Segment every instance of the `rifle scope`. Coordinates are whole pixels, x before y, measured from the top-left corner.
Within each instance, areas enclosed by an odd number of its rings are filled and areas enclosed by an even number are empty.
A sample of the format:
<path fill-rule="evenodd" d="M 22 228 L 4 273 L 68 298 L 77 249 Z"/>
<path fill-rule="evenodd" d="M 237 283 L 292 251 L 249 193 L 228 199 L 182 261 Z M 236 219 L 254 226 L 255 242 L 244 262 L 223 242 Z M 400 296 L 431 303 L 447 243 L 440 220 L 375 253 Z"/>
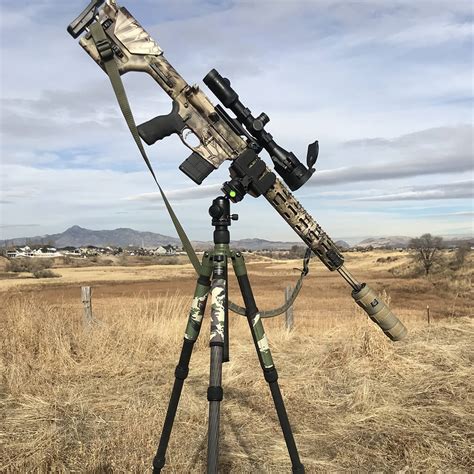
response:
<path fill-rule="evenodd" d="M 299 189 L 312 175 L 315 171 L 312 167 L 316 161 L 318 153 L 318 148 L 317 141 L 308 146 L 307 168 L 303 165 L 293 153 L 287 151 L 278 145 L 273 139 L 272 135 L 264 129 L 265 125 L 269 122 L 269 118 L 265 113 L 261 113 L 256 119 L 253 115 L 251 111 L 239 100 L 239 96 L 231 86 L 230 80 L 222 76 L 213 68 L 204 78 L 204 82 L 225 107 L 229 108 L 235 115 L 237 119 L 248 131 L 255 139 L 259 145 L 267 151 L 271 157 L 277 171 L 292 191 Z"/>

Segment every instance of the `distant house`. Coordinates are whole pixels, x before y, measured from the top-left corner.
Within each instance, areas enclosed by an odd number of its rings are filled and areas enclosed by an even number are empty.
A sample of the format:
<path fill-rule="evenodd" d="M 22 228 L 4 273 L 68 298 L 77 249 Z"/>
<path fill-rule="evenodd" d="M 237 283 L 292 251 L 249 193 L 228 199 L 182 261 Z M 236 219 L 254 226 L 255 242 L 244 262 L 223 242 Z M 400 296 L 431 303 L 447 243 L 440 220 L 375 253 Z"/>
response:
<path fill-rule="evenodd" d="M 26 257 L 33 257 L 35 254 L 33 250 L 28 246 L 24 246 L 26 247 L 21 247 L 18 249 L 18 253 L 17 257 L 21 256 Z"/>
<path fill-rule="evenodd" d="M 152 255 L 176 255 L 176 249 L 177 248 L 172 245 L 167 245 L 163 246 L 160 246 L 153 250 L 151 252 Z"/>
<path fill-rule="evenodd" d="M 10 258 L 32 257 L 36 255 L 35 254 L 28 245 L 23 247 L 17 248 L 13 250 L 9 251 L 7 251 L 7 257 Z"/>
<path fill-rule="evenodd" d="M 153 255 L 166 255 L 167 253 L 166 247 L 160 246 L 159 247 L 153 250 Z"/>
<path fill-rule="evenodd" d="M 82 253 L 81 249 L 77 248 L 70 248 L 72 249 L 63 250 L 64 255 L 71 256 L 81 256 L 82 254 Z"/>
<path fill-rule="evenodd" d="M 176 252 L 177 248 L 175 246 L 171 245 L 167 245 L 164 247 L 166 251 L 166 255 L 176 255 Z"/>

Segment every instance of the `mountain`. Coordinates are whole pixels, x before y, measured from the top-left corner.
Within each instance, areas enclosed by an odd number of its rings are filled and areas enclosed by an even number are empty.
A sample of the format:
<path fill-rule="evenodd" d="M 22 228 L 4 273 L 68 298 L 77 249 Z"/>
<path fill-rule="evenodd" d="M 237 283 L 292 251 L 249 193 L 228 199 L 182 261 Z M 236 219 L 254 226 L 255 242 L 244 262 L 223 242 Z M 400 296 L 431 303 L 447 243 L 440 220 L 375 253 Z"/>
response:
<path fill-rule="evenodd" d="M 447 236 L 443 237 L 443 244 L 447 247 L 458 247 L 462 244 L 466 243 L 470 245 L 472 248 L 474 245 L 474 238 L 472 235 L 471 237 L 465 236 Z"/>
<path fill-rule="evenodd" d="M 351 244 L 350 246 L 346 241 L 342 240 L 336 240 L 335 243 L 339 249 L 345 250 L 351 248 Z"/>
<path fill-rule="evenodd" d="M 112 230 L 93 230 L 74 225 L 61 233 L 30 237 L 22 237 L 0 241 L 0 246 L 12 246 L 40 244 L 49 245 L 59 248 L 70 246 L 75 247 L 82 247 L 90 245 L 98 247 L 112 246 L 119 247 L 135 246 L 148 248 L 171 244 L 181 247 L 181 241 L 177 238 L 151 232 L 142 232 L 127 228 L 120 228 Z M 289 250 L 294 244 L 304 248 L 303 242 L 295 242 L 273 241 L 255 238 L 232 240 L 232 248 L 243 250 Z M 211 241 L 192 241 L 195 250 L 206 250 L 212 248 L 213 244 Z M 344 241 L 342 247 L 347 246 Z"/>
<path fill-rule="evenodd" d="M 0 241 L 0 245 L 48 244 L 58 248 L 69 246 L 78 247 L 90 245 L 98 247 L 110 246 L 125 247 L 129 246 L 148 247 L 154 247 L 171 244 L 180 246 L 180 239 L 152 232 L 142 232 L 127 228 L 120 228 L 112 230 L 90 230 L 76 225 L 69 228 L 62 233 L 31 237 L 24 237 Z"/>
<path fill-rule="evenodd" d="M 386 237 L 368 238 L 352 246 L 355 247 L 366 248 L 370 246 L 374 248 L 407 248 L 412 237 L 406 236 L 390 236 Z M 464 243 L 469 243 L 471 246 L 474 245 L 474 237 L 467 234 L 462 235 L 448 235 L 442 236 L 443 240 L 443 246 L 448 247 L 457 247 Z"/>
<path fill-rule="evenodd" d="M 365 248 L 370 246 L 374 248 L 388 247 L 389 248 L 406 248 L 411 238 L 407 236 L 390 236 L 388 237 L 367 238 L 356 244 L 355 247 L 360 247 Z"/>
<path fill-rule="evenodd" d="M 270 241 L 263 239 L 253 238 L 251 239 L 244 239 L 236 240 L 231 243 L 232 247 L 237 249 L 244 250 L 242 249 L 255 251 L 256 250 L 289 250 L 292 246 L 297 245 L 303 247 L 304 243 L 296 242 Z"/>
<path fill-rule="evenodd" d="M 137 231 L 129 228 L 120 228 L 112 230 L 91 230 L 75 225 L 60 233 L 41 236 L 16 238 L 0 241 L 0 246 L 16 246 L 30 244 L 36 244 L 51 245 L 57 248 L 70 246 L 75 247 L 83 247 L 89 245 L 100 247 L 110 246 L 121 247 L 129 246 L 151 248 L 169 244 L 181 247 L 181 243 L 178 238 L 164 235 L 158 233 Z M 344 240 L 335 240 L 336 245 L 343 250 L 353 247 L 366 248 L 370 246 L 377 248 L 385 247 L 390 248 L 406 248 L 411 238 L 407 236 L 390 236 L 386 237 L 367 238 L 354 245 L 350 245 Z M 243 250 L 287 250 L 296 245 L 304 248 L 303 242 L 273 241 L 255 238 L 232 240 L 232 248 Z M 469 242 L 474 245 L 474 237 L 467 235 L 444 236 L 444 245 L 454 247 L 465 241 Z M 213 244 L 211 241 L 192 241 L 195 250 L 206 250 L 212 248 Z"/>

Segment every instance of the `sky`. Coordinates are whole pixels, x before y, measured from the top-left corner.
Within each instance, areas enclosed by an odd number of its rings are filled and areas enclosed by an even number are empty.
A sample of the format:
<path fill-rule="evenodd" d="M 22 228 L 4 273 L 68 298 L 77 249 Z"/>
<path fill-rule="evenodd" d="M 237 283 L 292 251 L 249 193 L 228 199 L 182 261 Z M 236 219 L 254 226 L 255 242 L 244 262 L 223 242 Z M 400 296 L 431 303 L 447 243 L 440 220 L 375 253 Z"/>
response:
<path fill-rule="evenodd" d="M 308 144 L 319 139 L 320 152 L 313 177 L 294 194 L 332 238 L 356 239 L 373 236 L 437 234 L 442 235 L 473 234 L 473 9 L 471 1 L 409 1 L 261 0 L 257 1 L 205 0 L 124 0 L 124 5 L 163 49 L 166 58 L 190 84 L 198 83 L 215 104 L 217 100 L 201 81 L 212 67 L 231 80 L 242 101 L 256 115 L 263 111 L 271 118 L 266 128 L 282 147 L 294 152 L 304 163 Z M 66 31 L 67 26 L 89 2 L 80 0 L 2 0 L 0 7 L 0 160 L 0 239 L 56 233 L 74 225 L 95 229 L 126 227 L 175 236 L 173 226 L 122 117 L 106 75 Z M 227 161 L 198 186 L 177 169 L 190 152 L 175 135 L 146 149 L 158 176 L 191 240 L 211 240 L 211 228 L 207 209 L 228 175 Z M 296 236 L 263 197 L 256 199 L 249 196 L 231 209 L 241 217 L 231 225 L 232 237 L 297 241 Z M 138 124 L 171 110 L 171 101 L 156 83 L 145 73 L 130 73 L 122 77 Z M 263 152 L 260 156 L 271 166 L 271 159 Z"/>

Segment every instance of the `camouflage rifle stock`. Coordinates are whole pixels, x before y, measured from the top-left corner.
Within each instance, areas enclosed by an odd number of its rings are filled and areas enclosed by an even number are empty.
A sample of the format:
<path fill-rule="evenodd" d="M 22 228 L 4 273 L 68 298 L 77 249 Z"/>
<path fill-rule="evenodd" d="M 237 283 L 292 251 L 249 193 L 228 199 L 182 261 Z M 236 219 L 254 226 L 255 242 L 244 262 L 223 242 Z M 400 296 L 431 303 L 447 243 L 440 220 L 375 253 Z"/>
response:
<path fill-rule="evenodd" d="M 352 296 L 356 302 L 392 341 L 403 339 L 406 334 L 406 328 L 367 284 L 358 282 L 344 266 L 344 258 L 332 240 L 292 194 L 285 184 L 260 160 L 255 152 L 260 150 L 251 136 L 236 124 L 235 120 L 225 116 L 219 106 L 214 106 L 197 85 L 189 86 L 166 59 L 161 48 L 126 9 L 118 6 L 114 0 L 93 0 L 80 16 L 69 26 L 68 31 L 76 38 L 86 31 L 79 43 L 103 70 L 101 47 L 111 47 L 120 75 L 133 71 L 147 72 L 172 99 L 172 111 L 167 115 L 158 117 L 140 126 L 140 135 L 149 145 L 176 132 L 192 154 L 180 165 L 180 169 L 198 184 L 226 160 L 232 161 L 231 177 L 247 178 L 246 172 L 252 173 L 255 181 L 267 183 L 262 188 L 250 186 L 246 192 L 254 196 L 263 195 L 304 242 L 320 259 L 330 271 L 337 271 L 352 288 Z M 109 44 L 97 44 L 87 30 L 94 21 L 101 24 Z M 296 189 L 310 177 L 313 170 L 302 167 L 297 169 L 301 182 L 289 184 L 292 190 Z M 315 163 L 315 143 L 308 148 L 308 167 Z M 288 183 L 287 177 L 280 172 L 286 165 L 272 156 L 277 169 Z M 186 139 L 190 134 L 195 135 L 200 143 L 196 146 L 191 146 Z M 243 172 L 239 162 L 245 155 L 248 163 Z M 287 156 L 296 159 L 292 153 L 285 152 Z M 263 125 L 269 120 L 265 115 Z"/>

